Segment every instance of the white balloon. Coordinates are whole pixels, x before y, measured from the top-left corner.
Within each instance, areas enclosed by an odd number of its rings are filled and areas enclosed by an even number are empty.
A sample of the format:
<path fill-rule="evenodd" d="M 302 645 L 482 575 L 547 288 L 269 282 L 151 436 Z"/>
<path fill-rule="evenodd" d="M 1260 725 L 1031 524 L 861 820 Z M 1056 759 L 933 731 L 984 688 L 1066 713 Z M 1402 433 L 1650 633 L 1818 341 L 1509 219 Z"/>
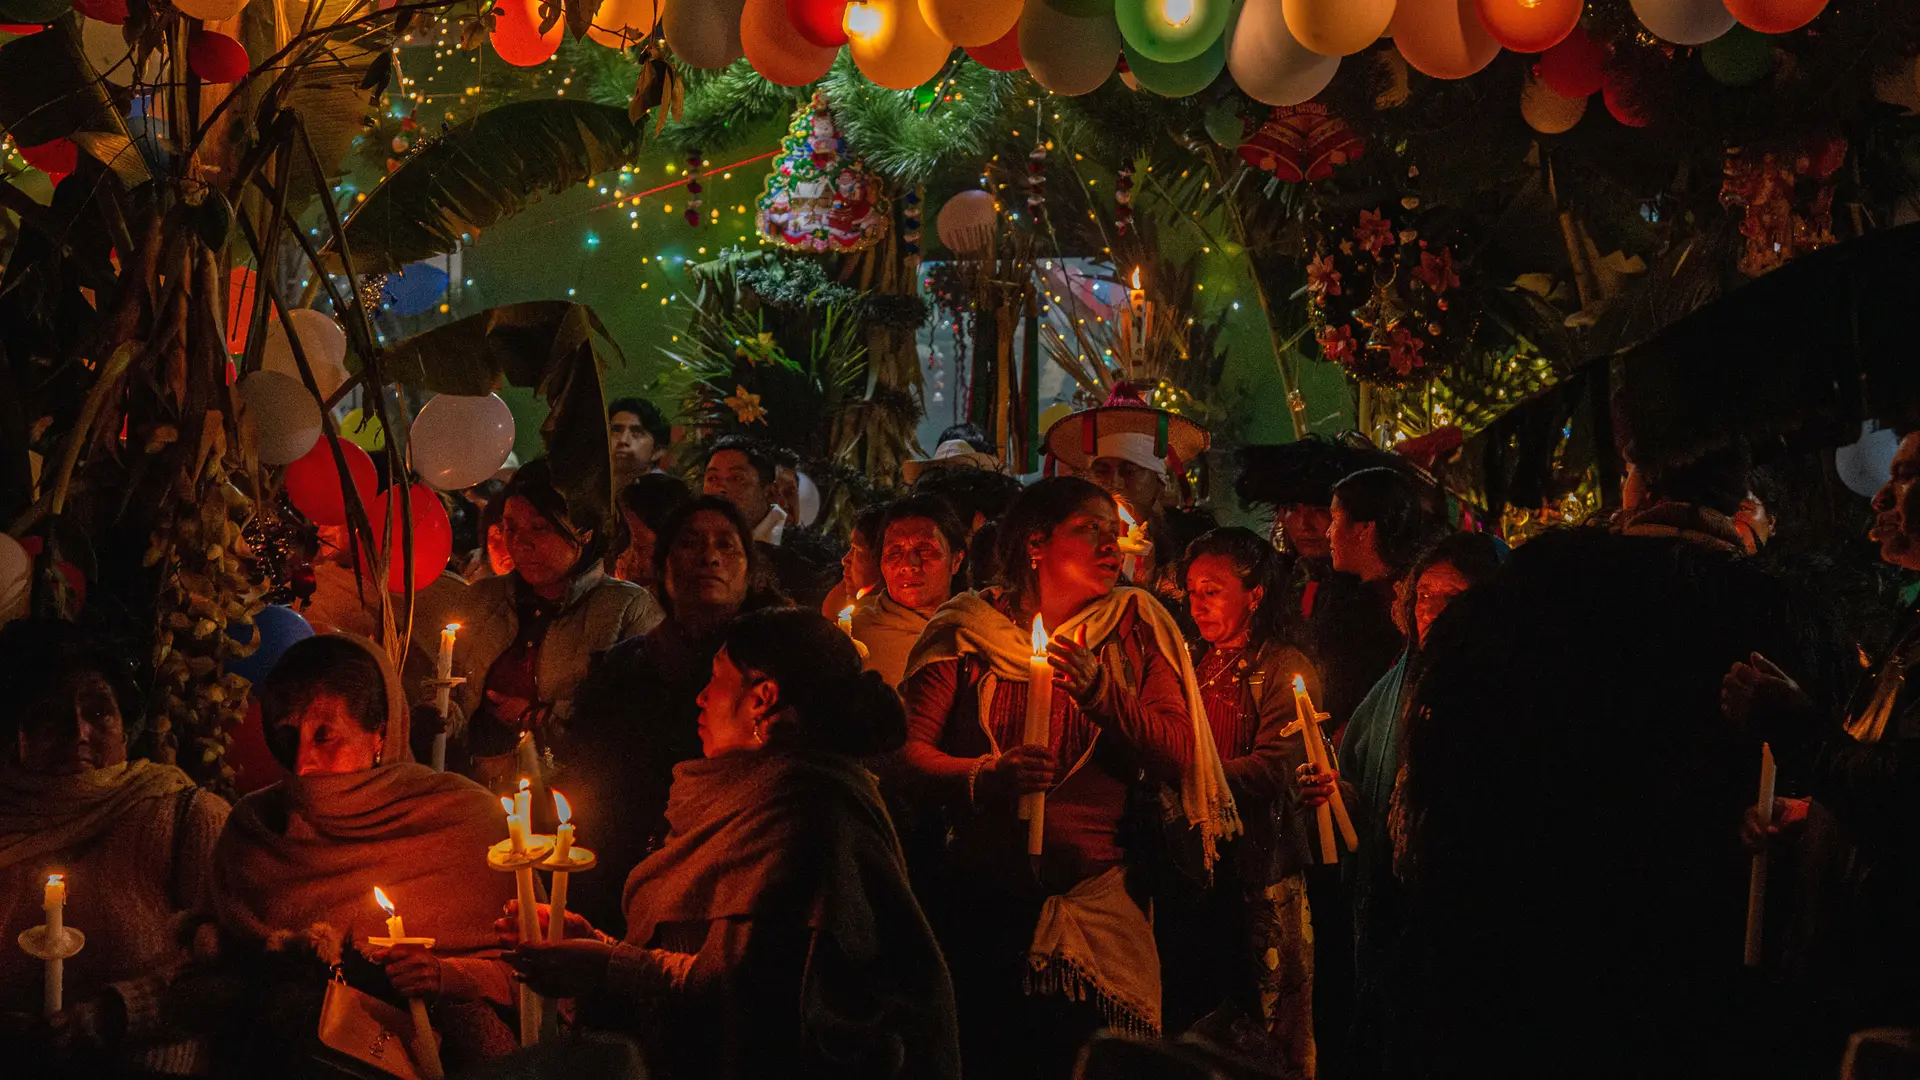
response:
<path fill-rule="evenodd" d="M 1722 0 L 1631 0 L 1632 9 L 1645 27 L 1657 37 L 1674 44 L 1690 46 L 1703 44 L 1721 36 L 1734 26 L 1735 18 Z"/>
<path fill-rule="evenodd" d="M 491 478 L 512 453 L 516 435 L 512 412 L 503 400 L 492 394 L 477 397 L 440 394 L 423 406 L 410 428 L 410 449 L 412 468 L 427 485 L 443 491 L 463 490 Z"/>
<path fill-rule="evenodd" d="M 746 0 L 670 0 L 661 18 L 666 43 L 677 57 L 690 66 L 706 69 L 719 69 L 744 56 L 740 26 Z"/>
<path fill-rule="evenodd" d="M 1874 422 L 1868 421 L 1862 425 L 1861 438 L 1853 444 L 1835 449 L 1835 467 L 1845 486 L 1856 495 L 1873 498 L 1890 478 L 1892 463 L 1902 441 L 1896 432 L 1879 428 Z"/>
<path fill-rule="evenodd" d="M 322 433 L 321 409 L 313 396 L 299 380 L 280 372 L 263 370 L 250 373 L 240 380 L 237 389 L 245 408 L 245 421 L 252 434 L 260 462 L 271 465 L 284 465 L 297 461 L 312 449 Z"/>
<path fill-rule="evenodd" d="M 983 190 L 973 189 L 953 195 L 943 206 L 936 217 L 936 232 L 943 244 L 956 254 L 966 255 L 981 251 L 988 247 L 997 226 L 997 212 L 995 196 Z"/>
<path fill-rule="evenodd" d="M 1521 94 L 1520 109 L 1523 118 L 1536 132 L 1553 135 L 1562 134 L 1577 126 L 1588 108 L 1588 98 L 1570 99 L 1559 95 L 1538 79 L 1529 78 Z"/>
<path fill-rule="evenodd" d="M 805 472 L 797 472 L 798 508 L 801 527 L 811 527 L 818 518 L 822 507 L 821 493 L 812 479 Z"/>
<path fill-rule="evenodd" d="M 347 349 L 346 335 L 340 325 L 322 311 L 302 308 L 287 312 L 322 396 L 330 398 L 349 377 L 344 362 Z M 273 317 L 270 311 L 268 328 L 262 356 L 262 370 L 286 375 L 301 383 L 299 367 L 284 330 L 277 317 Z"/>
<path fill-rule="evenodd" d="M 1027 0 L 1017 29 L 1020 52 L 1032 77 L 1049 90 L 1068 97 L 1087 94 L 1103 85 L 1118 65 L 1122 46 L 1121 34 L 1111 11 L 1091 17 L 1075 17 L 1055 10 L 1046 0 Z"/>
<path fill-rule="evenodd" d="M 17 540 L 4 533 L 0 533 L 0 626 L 28 615 L 31 596 L 31 558 Z"/>
<path fill-rule="evenodd" d="M 1313 98 L 1329 84 L 1340 65 L 1340 57 L 1314 54 L 1294 38 L 1284 18 L 1282 0 L 1247 0 L 1229 30 L 1227 67 L 1239 89 L 1257 101 L 1270 105 L 1297 105 Z"/>

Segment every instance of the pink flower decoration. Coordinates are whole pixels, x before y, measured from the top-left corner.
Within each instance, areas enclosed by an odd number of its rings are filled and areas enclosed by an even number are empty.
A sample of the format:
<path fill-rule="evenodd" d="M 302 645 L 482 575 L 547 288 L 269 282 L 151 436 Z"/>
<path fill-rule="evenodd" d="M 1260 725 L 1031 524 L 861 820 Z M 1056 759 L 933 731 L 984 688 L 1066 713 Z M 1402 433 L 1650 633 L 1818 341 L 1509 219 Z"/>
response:
<path fill-rule="evenodd" d="M 1421 265 L 1414 273 L 1415 278 L 1436 294 L 1442 294 L 1461 285 L 1455 269 L 1450 248 L 1442 248 L 1437 256 L 1431 252 L 1422 252 Z"/>
<path fill-rule="evenodd" d="M 1425 365 L 1421 355 L 1425 344 L 1422 338 L 1400 325 L 1390 332 L 1388 347 L 1390 365 L 1396 373 L 1406 377 Z"/>
<path fill-rule="evenodd" d="M 1357 345 L 1353 339 L 1350 327 L 1345 325 L 1323 329 L 1317 338 L 1326 358 L 1338 362 L 1352 359 L 1357 356 Z"/>
<path fill-rule="evenodd" d="M 1390 224 L 1378 212 L 1362 210 L 1359 216 L 1359 223 L 1354 232 L 1354 238 L 1361 248 L 1373 255 L 1378 255 L 1381 250 L 1393 242 L 1394 233 Z"/>
<path fill-rule="evenodd" d="M 1324 256 L 1317 256 L 1307 267 L 1307 288 L 1309 293 L 1317 298 L 1327 295 L 1342 295 L 1341 275 L 1330 259 Z"/>

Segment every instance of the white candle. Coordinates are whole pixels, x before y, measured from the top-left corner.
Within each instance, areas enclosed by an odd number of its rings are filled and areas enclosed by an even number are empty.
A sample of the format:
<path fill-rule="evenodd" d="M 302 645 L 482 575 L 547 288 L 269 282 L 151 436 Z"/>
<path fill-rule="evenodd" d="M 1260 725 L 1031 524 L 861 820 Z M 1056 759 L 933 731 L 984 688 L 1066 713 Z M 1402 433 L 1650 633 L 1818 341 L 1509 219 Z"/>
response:
<path fill-rule="evenodd" d="M 1125 500 L 1116 497 L 1116 509 L 1127 529 L 1126 534 L 1118 540 L 1117 547 L 1124 555 L 1122 572 L 1130 582 L 1138 582 L 1138 557 L 1149 550 L 1144 523 L 1136 520 Z"/>
<path fill-rule="evenodd" d="M 531 843 L 531 798 L 530 781 L 524 778 L 519 781 L 519 787 L 514 799 L 514 812 L 520 835 L 516 850 L 525 850 Z"/>
<path fill-rule="evenodd" d="M 1053 679 L 1053 669 L 1046 651 L 1049 639 L 1042 617 L 1035 615 L 1031 638 L 1033 652 L 1029 664 L 1028 692 L 1023 741 L 1026 745 L 1049 746 L 1051 741 L 1051 722 Z M 1044 791 L 1021 796 L 1018 816 L 1028 822 L 1028 851 L 1030 855 L 1041 855 L 1043 847 L 1045 797 Z"/>
<path fill-rule="evenodd" d="M 1337 862 L 1330 825 L 1337 823 L 1342 841 L 1348 851 L 1357 851 L 1358 838 L 1337 783 L 1331 789 L 1328 801 L 1318 808 L 1316 816 L 1322 842 L 1323 863 L 1330 864 Z M 1302 727 L 1302 734 L 1309 759 L 1323 772 L 1332 772 L 1333 768 L 1319 724 L 1321 717 L 1308 694 L 1303 677 L 1296 675 L 1294 679 L 1296 714 Z"/>
<path fill-rule="evenodd" d="M 1147 333 L 1148 307 L 1145 298 L 1145 292 L 1141 285 L 1140 270 L 1136 265 L 1132 277 L 1132 286 L 1129 291 L 1129 308 L 1133 348 L 1136 355 L 1136 364 L 1145 351 Z"/>
<path fill-rule="evenodd" d="M 570 805 L 560 792 L 553 791 L 557 821 L 555 845 L 550 861 L 561 866 L 568 865 L 574 839 L 574 827 L 570 820 Z M 555 942 L 563 941 L 570 873 L 563 869 L 554 871 L 550 902 L 549 940 Z"/>
<path fill-rule="evenodd" d="M 1752 856 L 1746 928 L 1744 960 L 1748 967 L 1760 966 L 1763 937 L 1764 903 L 1770 854 L 1764 849 Z M 1769 744 L 1763 743 L 1757 805 L 1763 826 L 1770 825 L 1775 801 L 1776 765 Z"/>
<path fill-rule="evenodd" d="M 429 1080 L 440 1080 L 444 1075 L 438 1052 L 438 1041 L 432 1028 L 426 1002 L 418 997 L 409 997 L 409 1008 L 413 1026 L 412 1053 L 422 1075 Z M 396 944 L 406 937 L 403 919 L 382 889 L 376 885 L 373 890 L 376 903 L 387 913 L 386 925 L 389 941 Z"/>
<path fill-rule="evenodd" d="M 516 881 L 520 929 L 519 939 L 524 942 L 537 942 L 539 938 L 533 865 L 529 863 L 516 869 Z M 523 983 L 519 987 L 519 1016 L 522 1047 L 538 1043 L 543 1017 L 543 1000 Z"/>
<path fill-rule="evenodd" d="M 840 630 L 851 638 L 853 634 L 853 625 L 854 605 L 849 604 L 838 613 L 837 623 Z"/>
<path fill-rule="evenodd" d="M 524 835 L 515 812 L 515 799 L 501 795 L 500 801 L 506 816 L 511 852 L 516 855 L 524 854 L 526 850 Z"/>
<path fill-rule="evenodd" d="M 60 951 L 65 936 L 64 923 L 64 907 L 68 892 L 63 874 L 53 874 L 47 879 L 43 899 L 47 944 L 50 949 Z M 44 984 L 43 1011 L 50 1018 L 63 1010 L 64 958 L 55 958 L 44 961 Z"/>
<path fill-rule="evenodd" d="M 460 624 L 454 623 L 444 627 L 441 633 L 436 666 L 436 678 L 437 682 L 435 703 L 439 715 L 444 722 L 450 714 L 453 655 Z M 444 727 L 435 737 L 432 746 L 431 766 L 436 771 L 445 771 L 445 757 L 447 742 L 447 735 Z"/>

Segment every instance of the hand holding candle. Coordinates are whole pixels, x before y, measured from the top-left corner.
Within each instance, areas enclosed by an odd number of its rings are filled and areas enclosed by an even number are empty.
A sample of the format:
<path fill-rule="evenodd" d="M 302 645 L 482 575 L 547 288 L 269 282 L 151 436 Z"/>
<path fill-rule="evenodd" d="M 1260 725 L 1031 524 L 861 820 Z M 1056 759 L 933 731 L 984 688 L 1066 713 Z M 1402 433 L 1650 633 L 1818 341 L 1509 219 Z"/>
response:
<path fill-rule="evenodd" d="M 84 934 L 65 926 L 64 911 L 67 895 L 65 875 L 52 873 L 47 879 L 43 893 L 44 924 L 24 931 L 17 938 L 18 946 L 30 956 L 43 961 L 44 967 L 43 1013 L 49 1018 L 57 1014 L 63 1009 L 64 960 L 80 952 L 85 943 Z"/>
<path fill-rule="evenodd" d="M 1321 772 L 1330 774 L 1334 771 L 1320 726 L 1326 715 L 1317 711 L 1306 688 L 1304 677 L 1296 675 L 1293 682 L 1297 721 L 1287 729 L 1299 728 L 1308 762 Z M 1323 864 L 1337 864 L 1338 853 L 1335 847 L 1334 826 L 1337 821 L 1342 840 L 1348 851 L 1357 851 L 1358 839 L 1343 798 L 1336 783 L 1327 801 L 1316 808 L 1316 814 Z"/>
<path fill-rule="evenodd" d="M 1152 551 L 1152 543 L 1147 539 L 1145 525 L 1135 518 L 1126 500 L 1116 498 L 1116 507 L 1121 520 L 1127 527 L 1127 532 L 1117 540 L 1117 548 L 1123 554 L 1122 573 L 1131 582 L 1137 583 L 1139 579 L 1139 558 Z"/>
<path fill-rule="evenodd" d="M 1769 853 L 1763 849 L 1752 855 L 1745 939 L 1744 962 L 1749 968 L 1761 965 L 1765 897 L 1769 859 Z M 1763 743 L 1757 802 L 1759 819 L 1763 824 L 1773 819 L 1775 797 L 1776 765 L 1769 744 Z"/>
<path fill-rule="evenodd" d="M 444 1072 L 439 1053 L 437 1038 L 433 1030 L 425 1001 L 418 997 L 408 996 L 409 1009 L 413 1027 L 413 1037 L 410 1043 L 410 1050 L 422 1076 L 430 1080 L 441 1080 Z M 376 886 L 373 890 L 374 898 L 379 907 L 386 912 L 387 939 L 370 939 L 370 944 L 390 946 L 405 944 L 418 944 L 431 948 L 434 939 L 410 939 L 406 937 L 403 920 L 382 888 Z"/>
<path fill-rule="evenodd" d="M 1028 691 L 1023 743 L 1048 748 L 1051 744 L 1051 718 L 1054 671 L 1046 649 L 1049 638 L 1042 618 L 1036 614 L 1031 635 L 1032 653 L 1029 664 Z M 1043 853 L 1045 792 L 1035 792 L 1021 797 L 1019 804 L 1019 817 L 1028 822 L 1028 854 L 1037 856 Z"/>

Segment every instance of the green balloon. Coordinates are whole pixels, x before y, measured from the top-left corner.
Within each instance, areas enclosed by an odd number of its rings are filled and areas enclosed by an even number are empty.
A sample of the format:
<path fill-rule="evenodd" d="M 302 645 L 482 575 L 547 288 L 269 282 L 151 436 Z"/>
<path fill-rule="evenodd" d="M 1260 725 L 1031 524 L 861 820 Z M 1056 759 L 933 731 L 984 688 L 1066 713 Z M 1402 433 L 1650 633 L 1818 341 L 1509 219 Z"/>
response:
<path fill-rule="evenodd" d="M 1708 42 L 1701 49 L 1701 60 L 1704 68 L 1713 79 L 1724 85 L 1738 87 L 1750 85 L 1767 76 L 1772 71 L 1774 60 L 1773 47 L 1769 36 L 1737 23 L 1733 28 L 1718 38 Z"/>
<path fill-rule="evenodd" d="M 1115 0 L 1114 11 L 1123 39 L 1144 57 L 1162 64 L 1176 64 L 1198 58 L 1221 39 L 1235 9 L 1235 0 Z"/>
<path fill-rule="evenodd" d="M 56 21 L 72 9 L 71 0 L 0 0 L 0 23 L 17 24 L 44 24 Z"/>
<path fill-rule="evenodd" d="M 1061 13 L 1078 17 L 1089 17 L 1106 14 L 1111 14 L 1114 10 L 1114 0 L 1039 0 L 1052 9 Z"/>
<path fill-rule="evenodd" d="M 1123 41 L 1123 53 L 1129 67 L 1143 88 L 1168 98 L 1179 98 L 1197 94 L 1211 85 L 1224 69 L 1226 57 L 1226 45 L 1223 35 L 1197 57 L 1177 63 L 1161 63 L 1145 57 L 1130 44 Z"/>
<path fill-rule="evenodd" d="M 1209 137 L 1219 145 L 1231 149 L 1240 146 L 1245 134 L 1245 120 L 1231 104 L 1221 104 L 1208 111 L 1204 119 L 1204 127 Z"/>

